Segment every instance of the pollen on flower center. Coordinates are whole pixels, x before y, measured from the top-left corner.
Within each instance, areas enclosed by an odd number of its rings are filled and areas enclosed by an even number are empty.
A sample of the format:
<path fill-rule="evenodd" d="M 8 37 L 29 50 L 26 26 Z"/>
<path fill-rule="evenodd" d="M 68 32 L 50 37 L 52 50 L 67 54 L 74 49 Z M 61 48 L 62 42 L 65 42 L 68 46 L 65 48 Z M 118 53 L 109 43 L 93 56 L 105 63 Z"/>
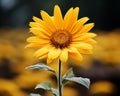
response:
<path fill-rule="evenodd" d="M 51 43 L 57 48 L 61 48 L 61 49 L 66 47 L 70 44 L 71 40 L 71 36 L 69 32 L 65 30 L 59 30 L 55 32 L 54 32 L 51 37 Z"/>

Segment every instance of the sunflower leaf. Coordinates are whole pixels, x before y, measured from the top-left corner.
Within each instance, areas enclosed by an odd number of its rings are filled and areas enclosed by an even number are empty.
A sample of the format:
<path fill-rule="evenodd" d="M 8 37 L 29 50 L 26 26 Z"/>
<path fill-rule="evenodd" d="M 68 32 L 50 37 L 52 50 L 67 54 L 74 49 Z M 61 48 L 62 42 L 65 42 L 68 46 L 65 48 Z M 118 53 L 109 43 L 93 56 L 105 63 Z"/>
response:
<path fill-rule="evenodd" d="M 64 78 L 67 80 L 75 82 L 84 86 L 87 88 L 89 88 L 90 84 L 90 79 L 86 78 L 78 77 L 73 77 L 71 78 Z"/>
<path fill-rule="evenodd" d="M 44 82 L 40 84 L 39 84 L 34 88 L 36 89 L 40 88 L 46 90 L 50 90 L 51 88 L 51 83 L 49 81 L 45 81 L 47 82 Z"/>
<path fill-rule="evenodd" d="M 33 65 L 26 67 L 26 69 L 30 69 L 30 70 L 34 69 L 47 70 L 55 73 L 55 70 L 48 66 L 42 63 L 38 63 L 40 64 Z"/>
<path fill-rule="evenodd" d="M 75 77 L 74 76 L 73 69 L 71 68 L 64 74 L 62 82 L 64 86 L 66 84 L 68 80 L 64 79 L 67 78 Z"/>
<path fill-rule="evenodd" d="M 34 88 L 36 89 L 41 88 L 39 89 L 43 89 L 51 93 L 55 96 L 59 96 L 58 90 L 55 89 L 51 87 L 51 83 L 49 81 L 45 81 L 47 82 L 44 82 L 40 84 L 39 84 Z"/>
<path fill-rule="evenodd" d="M 31 92 L 30 96 L 42 96 L 40 94 L 32 93 Z"/>
<path fill-rule="evenodd" d="M 51 88 L 50 92 L 55 96 L 59 96 L 59 94 L 58 90 L 57 90 L 53 88 Z"/>

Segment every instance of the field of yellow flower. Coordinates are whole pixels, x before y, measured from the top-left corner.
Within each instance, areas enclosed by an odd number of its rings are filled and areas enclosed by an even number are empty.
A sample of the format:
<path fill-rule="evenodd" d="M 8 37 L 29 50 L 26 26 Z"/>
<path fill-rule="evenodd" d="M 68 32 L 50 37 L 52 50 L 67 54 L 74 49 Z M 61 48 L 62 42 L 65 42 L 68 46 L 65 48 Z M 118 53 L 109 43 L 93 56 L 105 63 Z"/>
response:
<path fill-rule="evenodd" d="M 29 96 L 30 91 L 31 92 L 36 93 L 39 91 L 41 91 L 43 96 L 48 96 L 48 93 L 45 93 L 43 90 L 34 90 L 34 88 L 37 84 L 49 79 L 49 80 L 53 82 L 53 87 L 57 88 L 56 87 L 56 82 L 55 84 L 56 79 L 53 74 L 48 72 L 35 70 L 36 71 L 26 70 L 25 67 L 32 65 L 38 62 L 40 62 L 40 59 L 39 61 L 32 57 L 32 55 L 35 50 L 33 49 L 27 50 L 29 49 L 24 49 L 24 47 L 27 43 L 26 44 L 25 39 L 30 36 L 29 35 L 28 30 L 18 29 L 1 29 L 0 32 L 0 96 Z M 84 87 L 82 86 L 78 86 L 77 84 L 73 83 L 68 83 L 68 84 L 64 89 L 64 96 L 84 96 L 88 94 L 94 94 L 94 96 L 98 96 L 98 94 L 112 94 L 112 96 L 116 96 L 120 95 L 118 91 L 120 88 L 120 84 L 119 83 L 120 79 L 119 75 L 120 71 L 120 58 L 119 60 L 120 53 L 120 49 L 119 44 L 120 40 L 119 36 L 120 36 L 119 32 L 120 30 L 115 30 L 108 33 L 102 32 L 97 31 L 98 36 L 95 39 L 97 40 L 98 44 L 95 45 L 94 54 L 91 56 L 82 55 L 86 58 L 81 62 L 74 62 L 73 60 L 69 60 L 68 64 L 63 65 L 63 73 L 65 73 L 67 69 L 73 65 L 76 76 L 90 77 L 91 81 L 91 85 L 90 90 L 84 89 Z M 58 70 L 56 65 L 54 64 L 49 65 L 56 70 Z M 41 62 L 45 62 L 44 60 Z"/>

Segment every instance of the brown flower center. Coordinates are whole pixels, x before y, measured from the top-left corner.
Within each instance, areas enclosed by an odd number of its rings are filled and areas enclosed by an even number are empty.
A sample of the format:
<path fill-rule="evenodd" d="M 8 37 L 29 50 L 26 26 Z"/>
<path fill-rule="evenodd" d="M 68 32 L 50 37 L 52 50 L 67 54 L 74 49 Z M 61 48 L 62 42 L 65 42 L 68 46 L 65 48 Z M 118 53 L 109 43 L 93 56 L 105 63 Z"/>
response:
<path fill-rule="evenodd" d="M 71 40 L 71 36 L 69 32 L 65 30 L 60 30 L 55 32 L 54 32 L 51 37 L 51 43 L 57 48 L 61 48 L 61 49 L 66 47 L 70 44 Z"/>

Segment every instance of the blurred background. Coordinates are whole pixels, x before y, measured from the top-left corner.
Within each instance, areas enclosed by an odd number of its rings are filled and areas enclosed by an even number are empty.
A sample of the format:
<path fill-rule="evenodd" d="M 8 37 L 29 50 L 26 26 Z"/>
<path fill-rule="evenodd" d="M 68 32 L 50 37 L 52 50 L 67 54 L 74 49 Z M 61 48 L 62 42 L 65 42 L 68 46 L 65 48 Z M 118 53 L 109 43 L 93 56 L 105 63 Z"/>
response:
<path fill-rule="evenodd" d="M 64 90 L 64 96 L 120 96 L 120 75 L 119 77 L 120 71 L 120 0 L 64 0 L 0 0 L 0 96 L 29 96 L 30 93 L 36 94 L 40 92 L 42 93 L 42 96 L 52 96 L 52 95 L 42 90 L 34 90 L 35 85 L 49 79 L 53 82 L 53 86 L 56 87 L 56 79 L 53 74 L 43 71 L 34 71 L 26 70 L 25 67 L 35 64 L 40 61 L 33 59 L 32 55 L 35 50 L 28 49 L 24 49 L 24 47 L 27 43 L 26 42 L 26 38 L 30 36 L 29 31 L 29 27 L 28 25 L 31 20 L 32 22 L 32 16 L 36 16 L 40 18 L 40 10 L 46 10 L 51 16 L 53 12 L 54 5 L 58 4 L 61 8 L 63 15 L 65 14 L 67 10 L 71 7 L 80 7 L 79 18 L 86 16 L 90 18 L 89 22 L 94 22 L 95 26 L 92 31 L 99 35 L 95 38 L 98 43 L 94 47 L 94 54 L 92 55 L 84 56 L 84 61 L 80 62 L 75 62 L 70 59 L 69 64 L 63 66 L 63 74 L 71 67 L 73 67 L 74 72 L 76 76 L 78 76 L 90 78 L 91 82 L 91 85 L 89 90 L 80 85 L 72 83 L 67 84 Z M 57 65 L 49 65 L 52 67 L 57 70 Z"/>

